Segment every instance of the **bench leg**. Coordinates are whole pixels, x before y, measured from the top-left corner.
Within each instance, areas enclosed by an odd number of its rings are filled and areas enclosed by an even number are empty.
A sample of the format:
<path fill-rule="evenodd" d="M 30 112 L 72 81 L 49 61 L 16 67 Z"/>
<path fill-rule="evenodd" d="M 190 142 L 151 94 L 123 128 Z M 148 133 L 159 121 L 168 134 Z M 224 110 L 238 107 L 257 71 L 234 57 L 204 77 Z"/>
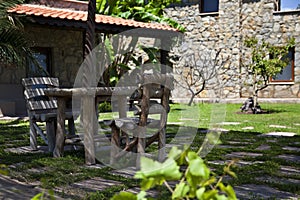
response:
<path fill-rule="evenodd" d="M 68 129 L 69 135 L 75 135 L 75 125 L 73 117 L 70 119 L 68 119 Z"/>
<path fill-rule="evenodd" d="M 164 127 L 162 130 L 160 130 L 158 138 L 158 153 L 159 151 L 158 157 L 158 161 L 163 162 L 165 160 L 166 156 L 165 148 L 166 144 L 165 131 L 166 131 Z"/>
<path fill-rule="evenodd" d="M 32 119 L 29 120 L 30 124 L 30 146 L 32 150 L 37 150 L 37 133 L 35 128 L 33 124 L 34 123 Z"/>
<path fill-rule="evenodd" d="M 53 120 L 46 122 L 46 129 L 48 144 L 48 150 L 49 152 L 53 152 L 55 147 L 56 134 L 55 133 L 55 121 Z"/>
<path fill-rule="evenodd" d="M 137 153 L 136 166 L 137 169 L 140 169 L 141 165 L 140 160 L 143 155 L 144 157 L 145 151 L 146 142 L 145 138 L 145 134 L 140 134 L 138 140 L 137 149 Z"/>
<path fill-rule="evenodd" d="M 115 125 L 114 123 L 111 127 L 112 132 L 111 141 L 111 145 L 110 160 L 110 164 L 114 164 L 116 160 L 116 156 L 119 152 L 120 146 L 120 131 Z"/>

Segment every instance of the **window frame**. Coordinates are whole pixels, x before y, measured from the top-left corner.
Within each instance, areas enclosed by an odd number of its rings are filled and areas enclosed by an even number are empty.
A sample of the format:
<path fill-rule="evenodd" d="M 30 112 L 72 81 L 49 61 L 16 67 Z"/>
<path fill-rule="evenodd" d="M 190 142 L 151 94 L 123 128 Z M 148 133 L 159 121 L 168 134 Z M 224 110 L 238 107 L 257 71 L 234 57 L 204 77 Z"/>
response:
<path fill-rule="evenodd" d="M 218 4 L 218 6 L 217 11 L 215 11 L 205 12 L 204 9 L 205 0 L 199 0 L 199 10 L 201 14 L 209 14 L 218 13 L 219 11 L 219 0 L 216 0 Z"/>
<path fill-rule="evenodd" d="M 292 54 L 291 59 L 291 73 L 290 71 L 291 75 L 291 80 L 277 80 L 275 79 L 274 81 L 273 77 L 270 77 L 270 83 L 294 83 L 295 77 L 295 71 L 294 73 L 295 69 L 295 47 L 293 47 L 289 49 L 289 54 L 291 50 Z M 283 70 L 287 67 L 287 65 L 284 69 L 283 67 Z"/>
<path fill-rule="evenodd" d="M 197 0 L 183 0 L 178 3 L 173 3 L 168 6 L 168 7 L 179 6 L 181 7 L 195 5 L 199 5 L 199 2 L 201 1 Z"/>
<path fill-rule="evenodd" d="M 275 6 L 274 4 L 275 8 L 275 11 L 280 12 L 288 12 L 299 11 L 299 9 L 297 9 L 297 7 L 293 9 L 289 10 L 282 10 L 282 6 L 281 8 L 282 4 L 282 0 L 277 0 L 274 2 Z"/>
<path fill-rule="evenodd" d="M 46 70 L 50 76 L 53 74 L 52 67 L 52 49 L 49 47 L 32 47 L 31 49 L 33 53 L 33 54 L 38 53 L 45 55 L 46 55 Z M 33 64 L 29 60 L 26 71 L 26 76 L 28 77 L 32 77 L 36 76 L 35 74 L 31 74 L 30 71 L 30 65 Z M 47 76 L 42 74 L 39 76 Z"/>

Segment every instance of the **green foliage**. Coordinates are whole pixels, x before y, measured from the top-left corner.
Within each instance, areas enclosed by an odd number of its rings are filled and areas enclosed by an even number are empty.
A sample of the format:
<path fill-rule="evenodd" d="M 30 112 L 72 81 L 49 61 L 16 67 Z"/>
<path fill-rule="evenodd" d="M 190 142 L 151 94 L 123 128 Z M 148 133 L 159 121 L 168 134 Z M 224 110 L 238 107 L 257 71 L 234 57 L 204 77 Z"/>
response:
<path fill-rule="evenodd" d="M 122 192 L 116 195 L 112 198 L 113 200 L 124 199 L 146 199 L 146 191 L 156 186 L 164 184 L 170 191 L 172 193 L 171 198 L 174 199 L 195 199 L 207 200 L 212 199 L 223 200 L 233 200 L 237 199 L 233 188 L 229 185 L 225 186 L 221 181 L 222 177 L 217 181 L 215 176 L 213 176 L 211 172 L 204 162 L 202 158 L 196 153 L 187 148 L 183 151 L 178 149 L 177 147 L 173 147 L 170 152 L 167 159 L 162 163 L 143 157 L 141 159 L 141 170 L 136 173 L 135 178 L 141 179 L 141 192 L 137 196 L 127 192 Z M 235 175 L 230 169 L 231 164 L 224 169 L 224 174 Z M 168 183 L 168 181 L 178 181 L 174 189 Z M 186 170 L 180 170 L 184 168 Z"/>
<path fill-rule="evenodd" d="M 33 200 L 42 200 L 47 199 L 54 200 L 56 199 L 54 195 L 54 191 L 52 190 L 48 190 L 48 192 L 47 194 L 45 190 L 43 190 L 43 191 L 37 194 L 32 198 L 30 199 Z"/>
<path fill-rule="evenodd" d="M 126 19 L 132 19 L 136 21 L 147 22 L 151 22 L 166 23 L 180 31 L 184 32 L 184 28 L 180 24 L 173 20 L 164 16 L 164 9 L 169 5 L 173 3 L 180 2 L 179 0 L 162 0 L 164 1 L 153 0 L 147 1 L 147 3 L 143 0 L 96 0 L 96 7 L 97 13 L 105 15 L 109 15 L 119 17 Z M 117 51 L 122 44 L 119 40 L 117 45 L 115 41 L 111 42 L 109 39 L 113 37 L 108 36 L 105 40 L 105 44 L 108 55 L 112 63 L 104 73 L 103 76 L 103 81 L 105 85 L 114 86 L 125 73 L 129 70 L 135 68 L 127 64 L 130 62 L 136 65 L 135 67 L 139 67 L 140 64 L 137 59 L 133 57 L 133 50 L 137 43 L 137 38 L 133 38 L 129 45 L 127 49 L 122 49 L 125 54 L 120 55 Z M 157 59 L 153 55 L 153 51 L 149 48 L 142 48 L 148 55 L 152 63 L 156 63 Z"/>
<path fill-rule="evenodd" d="M 186 31 L 180 24 L 173 20 L 164 16 L 164 10 L 169 4 L 181 2 L 178 0 L 162 0 L 164 1 L 156 0 L 149 0 L 146 4 L 144 0 L 97 0 L 97 9 L 98 13 L 102 14 L 115 16 L 127 19 L 133 19 L 137 21 L 147 22 L 151 22 L 166 23 L 175 28 L 183 32 Z"/>
<path fill-rule="evenodd" d="M 107 112 L 111 112 L 112 110 L 111 104 L 108 102 L 102 102 L 104 103 L 100 103 L 98 107 L 100 113 Z"/>
<path fill-rule="evenodd" d="M 123 51 L 128 53 L 122 54 L 117 53 L 117 52 L 120 47 L 121 49 L 123 44 L 115 42 L 114 38 L 113 37 L 111 42 L 108 38 L 105 41 L 105 47 L 107 54 L 107 55 L 112 62 L 104 73 L 103 78 L 104 76 L 104 82 L 106 85 L 115 86 L 123 75 L 130 70 L 134 69 L 139 68 L 142 63 L 137 59 L 134 56 L 134 52 L 133 50 L 136 46 L 141 50 L 148 56 L 148 60 L 145 62 L 155 64 L 159 62 L 158 55 L 159 50 L 160 49 L 143 46 L 139 46 L 137 45 L 138 39 L 137 37 L 133 37 L 128 46 L 127 49 L 122 49 Z"/>
<path fill-rule="evenodd" d="M 256 111 L 257 105 L 257 100 L 258 92 L 263 89 L 267 87 L 269 84 L 270 79 L 279 73 L 288 65 L 289 61 L 287 58 L 288 52 L 290 48 L 294 47 L 295 43 L 295 39 L 293 38 L 288 41 L 286 45 L 282 46 L 276 46 L 269 43 L 263 40 L 259 42 L 257 38 L 252 37 L 245 40 L 245 46 L 251 49 L 251 63 L 245 66 L 248 72 L 251 77 L 251 83 L 253 93 L 254 101 L 254 111 Z"/>
<path fill-rule="evenodd" d="M 8 9 L 17 5 L 24 2 L 24 0 L 0 0 L 0 62 L 9 63 L 9 64 L 16 63 L 20 65 L 24 62 L 25 56 L 29 57 L 32 60 L 34 60 L 31 52 L 30 47 L 29 49 L 30 44 L 26 37 L 25 33 L 24 33 L 22 24 L 18 18 L 9 15 L 7 12 Z"/>
<path fill-rule="evenodd" d="M 253 76 L 253 80 L 252 84 L 257 84 L 262 85 L 257 90 L 263 89 L 269 82 L 270 78 L 281 72 L 283 68 L 287 66 L 288 60 L 284 58 L 287 56 L 289 49 L 295 45 L 295 39 L 290 39 L 286 45 L 281 47 L 275 46 L 263 40 L 260 42 L 255 38 L 250 38 L 244 41 L 246 46 L 251 49 L 251 56 L 252 60 L 251 64 L 247 65 L 246 67 L 249 73 Z"/>
<path fill-rule="evenodd" d="M 0 164 L 0 174 L 4 175 L 8 175 L 8 173 L 7 166 L 3 164 Z"/>
<path fill-rule="evenodd" d="M 141 171 L 136 173 L 135 178 L 143 179 L 142 180 L 141 185 L 141 189 L 143 190 L 147 190 L 157 185 L 161 185 L 166 181 L 174 180 L 178 180 L 181 176 L 181 172 L 179 171 L 179 167 L 173 158 L 168 158 L 165 162 L 161 163 L 157 162 L 145 157 L 141 157 Z"/>

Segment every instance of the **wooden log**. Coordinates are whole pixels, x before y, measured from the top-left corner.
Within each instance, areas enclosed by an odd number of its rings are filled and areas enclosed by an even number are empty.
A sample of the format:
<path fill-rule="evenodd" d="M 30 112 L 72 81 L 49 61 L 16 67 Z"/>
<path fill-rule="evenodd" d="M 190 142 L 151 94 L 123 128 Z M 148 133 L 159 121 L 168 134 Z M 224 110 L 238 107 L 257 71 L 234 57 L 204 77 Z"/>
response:
<path fill-rule="evenodd" d="M 133 138 L 133 140 L 126 145 L 124 149 L 117 154 L 113 155 L 115 160 L 116 159 L 117 159 L 123 156 L 129 151 L 130 151 L 136 146 L 138 142 L 138 138 Z"/>
<path fill-rule="evenodd" d="M 56 157 L 60 157 L 63 155 L 64 141 L 65 120 L 65 116 L 66 102 L 64 98 L 58 98 L 57 101 L 58 105 L 57 116 L 57 123 L 56 138 L 55 149 L 54 147 L 53 156 Z"/>
<path fill-rule="evenodd" d="M 68 119 L 68 129 L 69 135 L 75 135 L 75 127 L 74 118 L 72 117 Z"/>
<path fill-rule="evenodd" d="M 151 136 L 152 137 L 147 138 L 146 143 L 146 148 L 152 144 L 153 142 L 157 141 L 159 136 L 159 132 L 156 133 Z"/>
<path fill-rule="evenodd" d="M 53 120 L 46 122 L 46 131 L 48 143 L 48 151 L 53 153 L 55 146 L 55 140 L 56 136 L 55 131 L 55 127 L 54 120 Z"/>
<path fill-rule="evenodd" d="M 119 152 L 120 146 L 120 129 L 119 129 L 114 125 L 111 126 L 112 130 L 111 144 L 110 159 L 110 164 L 114 164 L 116 160 L 115 154 L 116 156 Z"/>
<path fill-rule="evenodd" d="M 161 98 L 162 105 L 166 111 L 161 114 L 160 122 L 162 123 L 160 124 L 161 130 L 159 131 L 158 142 L 158 146 L 159 150 L 158 159 L 159 161 L 163 161 L 166 157 L 165 147 L 166 145 L 166 132 L 167 114 L 170 110 L 169 105 L 169 103 L 170 89 L 166 87 L 164 87 L 163 90 L 164 91 L 162 99 Z"/>
<path fill-rule="evenodd" d="M 82 119 L 83 124 L 84 134 L 85 156 L 85 163 L 88 165 L 92 165 L 96 163 L 95 157 L 94 134 L 95 130 L 95 126 L 97 126 L 96 119 L 95 106 L 94 108 L 95 102 L 94 104 L 95 100 L 94 96 L 90 95 L 85 95 L 87 96 L 83 96 L 82 100 L 83 100 L 82 104 L 83 110 L 82 116 L 83 120 Z"/>
<path fill-rule="evenodd" d="M 35 128 L 33 124 L 34 123 L 32 118 L 31 117 L 29 118 L 30 124 L 30 146 L 32 150 L 37 150 L 37 133 Z"/>
<path fill-rule="evenodd" d="M 137 150 L 138 156 L 137 154 L 136 166 L 138 170 L 140 167 L 140 157 L 144 155 L 145 153 L 145 144 L 146 146 L 145 140 L 146 134 L 147 128 L 146 130 L 147 121 L 149 110 L 149 99 L 150 85 L 148 84 L 143 86 L 143 94 L 141 102 L 141 108 L 142 112 L 140 116 L 139 127 L 140 125 L 141 129 L 137 137 L 138 137 Z"/>
<path fill-rule="evenodd" d="M 46 137 L 43 132 L 43 130 L 35 123 L 37 122 L 33 122 L 33 125 L 36 131 L 42 138 L 45 142 L 47 145 L 48 143 L 48 141 Z"/>

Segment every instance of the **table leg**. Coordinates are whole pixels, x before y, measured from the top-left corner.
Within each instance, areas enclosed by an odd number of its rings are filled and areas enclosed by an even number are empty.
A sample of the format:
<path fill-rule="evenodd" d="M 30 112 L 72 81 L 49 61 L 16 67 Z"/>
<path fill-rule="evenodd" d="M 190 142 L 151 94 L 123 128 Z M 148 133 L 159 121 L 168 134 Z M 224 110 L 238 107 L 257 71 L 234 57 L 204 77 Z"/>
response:
<path fill-rule="evenodd" d="M 137 153 L 136 168 L 139 169 L 140 169 L 140 160 L 141 156 L 144 156 L 145 152 L 146 141 L 147 125 L 147 120 L 149 111 L 150 101 L 149 103 L 150 93 L 150 85 L 144 85 L 143 88 L 143 94 L 141 102 L 141 109 L 142 111 L 140 117 L 139 126 L 141 127 L 141 131 L 139 132 L 138 139 L 137 149 L 138 155 Z"/>
<path fill-rule="evenodd" d="M 56 133 L 55 126 L 55 120 L 51 120 L 46 122 L 46 129 L 48 144 L 48 151 L 52 153 L 53 153 L 55 147 L 56 137 L 55 131 Z"/>
<path fill-rule="evenodd" d="M 56 136 L 56 140 L 55 147 L 53 152 L 53 156 L 56 157 L 60 157 L 63 155 L 64 141 L 65 123 L 65 115 L 66 103 L 64 98 L 57 98 L 58 109 L 57 110 L 57 123 Z"/>
<path fill-rule="evenodd" d="M 159 133 L 158 146 L 159 151 L 158 160 L 162 162 L 163 161 L 165 160 L 166 156 L 165 148 L 166 144 L 166 126 L 169 109 L 169 103 L 170 89 L 169 89 L 165 87 L 163 89 L 163 96 L 161 100 L 163 106 L 165 110 L 162 112 L 160 120 L 160 129 L 161 129 Z"/>
<path fill-rule="evenodd" d="M 95 105 L 95 98 L 92 96 L 83 96 L 83 100 L 82 107 L 83 105 L 82 114 L 82 118 L 84 133 L 84 137 L 85 157 L 85 162 L 87 165 L 91 165 L 96 163 L 95 158 L 95 151 L 94 136 L 95 130 L 97 126 L 96 118 Z"/>

